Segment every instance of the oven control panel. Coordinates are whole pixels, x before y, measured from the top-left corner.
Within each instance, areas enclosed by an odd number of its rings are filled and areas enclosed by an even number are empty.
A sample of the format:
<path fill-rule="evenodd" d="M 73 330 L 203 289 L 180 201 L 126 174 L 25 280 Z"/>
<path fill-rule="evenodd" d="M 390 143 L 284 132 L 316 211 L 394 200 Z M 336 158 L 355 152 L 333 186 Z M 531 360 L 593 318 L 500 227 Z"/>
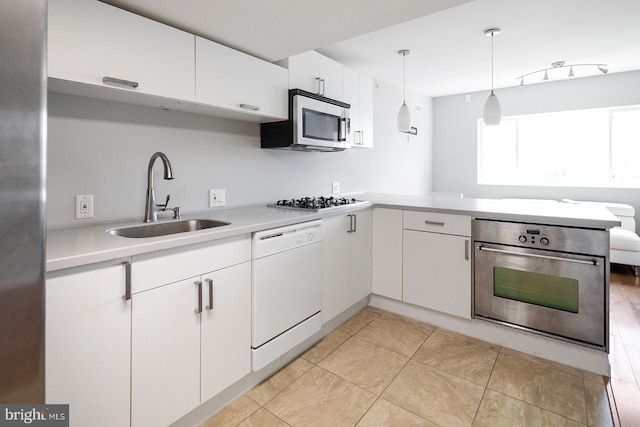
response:
<path fill-rule="evenodd" d="M 528 243 L 532 245 L 536 245 L 547 246 L 550 244 L 550 238 L 546 236 L 542 235 L 541 229 L 531 228 L 525 230 L 522 234 L 519 235 L 518 240 L 520 243 L 524 244 Z"/>
<path fill-rule="evenodd" d="M 481 242 L 507 245 L 517 247 L 524 247 L 545 250 L 604 256 L 608 256 L 609 242 L 609 234 L 606 230 L 546 224 L 522 223 L 488 219 L 475 218 L 472 222 L 472 234 L 474 242 Z"/>

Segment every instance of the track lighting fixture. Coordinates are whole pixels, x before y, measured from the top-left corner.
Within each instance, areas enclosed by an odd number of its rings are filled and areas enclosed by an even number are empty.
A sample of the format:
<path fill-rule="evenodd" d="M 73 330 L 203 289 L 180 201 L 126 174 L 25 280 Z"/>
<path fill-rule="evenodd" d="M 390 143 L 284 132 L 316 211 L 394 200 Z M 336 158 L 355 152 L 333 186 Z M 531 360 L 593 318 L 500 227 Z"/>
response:
<path fill-rule="evenodd" d="M 596 67 L 600 72 L 604 74 L 608 73 L 609 69 L 607 68 L 607 64 L 565 64 L 565 61 L 552 62 L 551 67 L 535 71 L 516 77 L 520 82 L 519 86 L 524 86 L 525 82 L 525 78 L 535 74 L 544 72 L 543 79 L 541 80 L 545 81 L 549 80 L 549 76 L 548 71 L 564 68 L 569 68 L 568 77 L 574 77 L 574 67 Z"/>

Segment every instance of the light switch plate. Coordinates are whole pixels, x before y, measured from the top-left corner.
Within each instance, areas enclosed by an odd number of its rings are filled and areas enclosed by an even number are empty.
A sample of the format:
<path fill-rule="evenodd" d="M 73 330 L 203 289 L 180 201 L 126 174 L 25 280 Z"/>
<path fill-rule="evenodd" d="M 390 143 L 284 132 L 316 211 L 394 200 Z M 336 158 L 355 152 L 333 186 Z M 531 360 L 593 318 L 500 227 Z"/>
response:
<path fill-rule="evenodd" d="M 332 185 L 332 194 L 335 194 L 340 193 L 340 183 L 338 182 L 333 182 Z"/>

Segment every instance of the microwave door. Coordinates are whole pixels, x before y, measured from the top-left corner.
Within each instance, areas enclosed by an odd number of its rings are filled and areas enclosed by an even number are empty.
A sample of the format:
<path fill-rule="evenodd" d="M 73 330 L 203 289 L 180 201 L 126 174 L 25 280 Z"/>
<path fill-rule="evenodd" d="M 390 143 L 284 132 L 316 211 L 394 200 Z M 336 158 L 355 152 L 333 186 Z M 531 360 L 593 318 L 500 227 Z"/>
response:
<path fill-rule="evenodd" d="M 342 117 L 325 112 L 313 110 L 306 108 L 302 108 L 302 138 L 307 140 L 326 141 L 334 143 L 342 140 Z"/>

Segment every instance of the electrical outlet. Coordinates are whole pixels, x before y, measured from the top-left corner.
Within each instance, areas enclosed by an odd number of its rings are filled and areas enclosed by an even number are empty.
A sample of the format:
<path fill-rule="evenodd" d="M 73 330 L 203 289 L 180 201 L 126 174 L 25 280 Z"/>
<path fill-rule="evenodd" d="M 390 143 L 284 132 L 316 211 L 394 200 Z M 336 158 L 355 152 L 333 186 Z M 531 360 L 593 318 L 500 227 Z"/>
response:
<path fill-rule="evenodd" d="M 333 182 L 332 185 L 332 194 L 335 194 L 340 193 L 340 183 L 338 182 Z"/>
<path fill-rule="evenodd" d="M 225 206 L 226 202 L 226 193 L 225 189 L 209 189 L 209 207 L 216 207 Z"/>
<path fill-rule="evenodd" d="M 76 212 L 75 219 L 91 218 L 94 216 L 93 199 L 93 195 L 76 195 L 75 205 L 76 207 Z"/>

